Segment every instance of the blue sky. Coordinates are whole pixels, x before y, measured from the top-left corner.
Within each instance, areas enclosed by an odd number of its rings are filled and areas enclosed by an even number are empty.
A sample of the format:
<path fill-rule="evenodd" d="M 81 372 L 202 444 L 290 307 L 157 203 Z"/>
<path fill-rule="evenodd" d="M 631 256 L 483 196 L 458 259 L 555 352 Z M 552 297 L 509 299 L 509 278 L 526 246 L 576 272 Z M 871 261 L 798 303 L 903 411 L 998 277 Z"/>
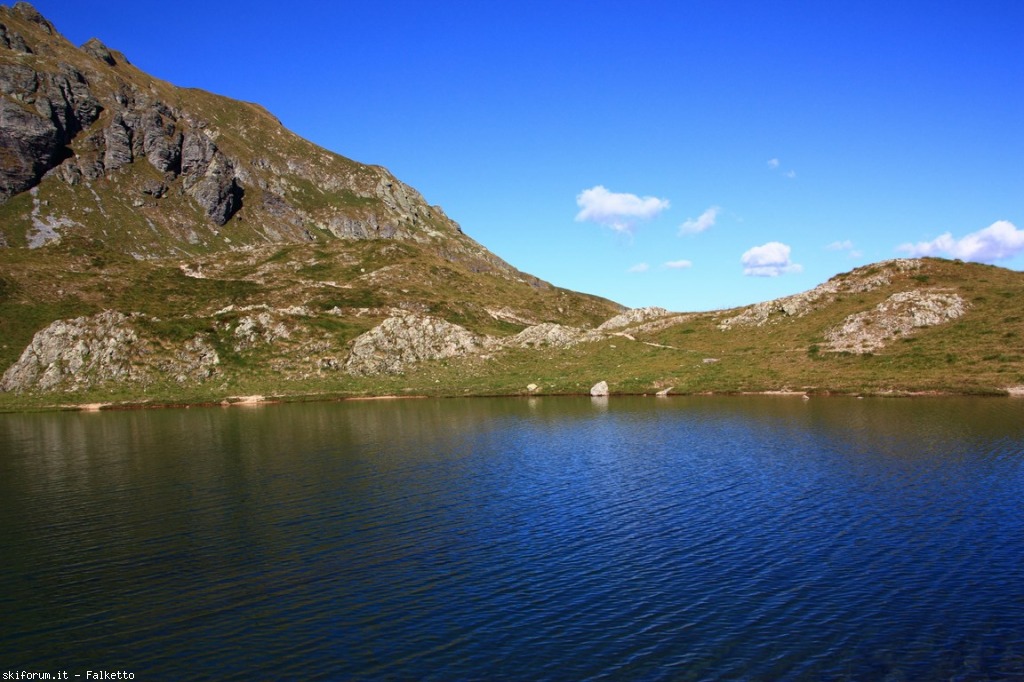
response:
<path fill-rule="evenodd" d="M 77 45 L 95 36 L 159 78 L 264 105 L 296 133 L 355 160 L 385 166 L 460 223 L 465 232 L 519 268 L 565 287 L 601 295 L 630 306 L 655 305 L 686 311 L 737 306 L 802 291 L 855 266 L 899 256 L 927 253 L 1024 269 L 1024 3 L 1014 0 L 843 2 L 445 2 L 197 2 L 36 0 L 35 6 Z"/>

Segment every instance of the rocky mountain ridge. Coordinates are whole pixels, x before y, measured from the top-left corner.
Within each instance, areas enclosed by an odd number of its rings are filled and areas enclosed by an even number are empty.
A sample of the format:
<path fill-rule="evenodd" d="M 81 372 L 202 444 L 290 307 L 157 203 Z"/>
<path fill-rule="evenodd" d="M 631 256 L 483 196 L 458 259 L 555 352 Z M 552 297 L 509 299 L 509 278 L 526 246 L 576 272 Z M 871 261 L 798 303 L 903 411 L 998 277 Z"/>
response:
<path fill-rule="evenodd" d="M 94 38 L 76 49 L 30 4 L 20 1 L 12 7 L 0 7 L 0 118 L 3 122 L 3 158 L 0 167 L 0 240 L 9 246 L 36 248 L 72 235 L 113 243 L 140 259 L 203 253 L 262 243 L 309 243 L 332 239 L 389 239 L 417 241 L 472 267 L 518 278 L 527 277 L 470 239 L 439 209 L 381 167 L 359 164 L 298 138 L 261 107 L 167 84 L 140 71 L 123 55 Z M 17 200 L 32 189 L 31 199 Z"/>

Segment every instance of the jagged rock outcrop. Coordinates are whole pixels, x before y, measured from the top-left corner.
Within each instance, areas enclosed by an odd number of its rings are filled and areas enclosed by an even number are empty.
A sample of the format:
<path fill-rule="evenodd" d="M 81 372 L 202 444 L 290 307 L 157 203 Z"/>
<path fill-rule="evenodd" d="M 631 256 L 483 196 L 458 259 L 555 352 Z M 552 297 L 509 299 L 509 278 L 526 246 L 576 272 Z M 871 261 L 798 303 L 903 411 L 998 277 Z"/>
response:
<path fill-rule="evenodd" d="M 290 331 L 286 325 L 268 312 L 261 312 L 256 315 L 246 315 L 239 319 L 233 331 L 235 342 L 234 349 L 240 351 L 262 344 L 272 343 L 279 339 L 286 339 L 290 337 Z"/>
<path fill-rule="evenodd" d="M 73 154 L 68 146 L 78 133 L 96 121 L 103 107 L 92 94 L 84 75 L 75 67 L 62 63 L 57 73 L 41 73 L 19 63 L 0 63 L 0 189 L 0 204 L 17 193 L 34 187 L 47 172 Z"/>
<path fill-rule="evenodd" d="M 488 308 L 486 311 L 491 317 L 497 320 L 517 324 L 531 326 L 537 324 L 537 321 L 530 315 L 512 309 L 507 306 L 497 309 Z"/>
<path fill-rule="evenodd" d="M 129 317 L 119 312 L 106 311 L 97 315 L 69 320 L 58 320 L 36 334 L 17 362 L 6 370 L 0 383 L 0 390 L 8 391 L 35 388 L 46 390 L 61 388 L 71 390 L 87 388 L 109 380 L 129 381 L 139 379 L 139 373 L 134 364 L 140 353 L 139 336 L 129 323 Z"/>
<path fill-rule="evenodd" d="M 109 66 L 116 66 L 118 62 L 113 53 L 102 42 L 95 38 L 92 38 L 83 44 L 81 49 L 95 58 L 103 62 Z"/>
<path fill-rule="evenodd" d="M 569 347 L 585 341 L 594 340 L 603 336 L 574 327 L 552 323 L 542 323 L 528 327 L 505 342 L 503 345 L 517 347 L 542 347 L 546 346 L 559 347 Z"/>
<path fill-rule="evenodd" d="M 835 277 L 811 290 L 794 295 L 756 304 L 744 309 L 738 314 L 723 320 L 718 326 L 722 331 L 743 326 L 762 326 L 771 322 L 790 317 L 801 317 L 834 301 L 836 297 L 843 294 L 868 292 L 891 283 L 894 274 L 921 269 L 922 262 L 918 259 L 895 259 L 868 266 L 858 268 L 849 273 Z"/>
<path fill-rule="evenodd" d="M 75 391 L 93 388 L 106 384 L 148 383 L 167 376 L 180 383 L 201 383 L 217 375 L 220 358 L 214 346 L 202 335 L 197 335 L 177 345 L 148 337 L 139 332 L 136 322 L 145 317 L 137 313 L 129 315 L 110 310 L 94 315 L 56 321 L 36 333 L 17 361 L 7 369 L 0 380 L 0 391 Z"/>
<path fill-rule="evenodd" d="M 896 293 L 871 310 L 850 315 L 838 326 L 827 332 L 825 348 L 829 351 L 862 354 L 878 350 L 894 339 L 909 335 L 918 329 L 942 324 L 958 318 L 967 311 L 969 304 L 957 294 L 948 292 L 914 290 Z"/>
<path fill-rule="evenodd" d="M 231 161 L 202 130 L 201 124 L 127 82 L 102 105 L 87 75 L 79 68 L 61 61 L 58 72 L 43 71 L 18 62 L 0 62 L 0 128 L 2 132 L 2 162 L 0 166 L 0 201 L 37 185 L 46 173 L 60 166 L 59 176 L 70 184 L 121 170 L 142 157 L 171 180 L 181 175 L 184 189 L 216 225 L 224 225 L 241 206 L 244 191 Z M 109 49 L 93 38 L 81 50 L 100 62 L 96 68 L 108 69 L 119 64 Z M 32 52 L 20 36 L 12 43 L 11 32 L 2 24 L 5 38 L 0 44 L 10 49 Z M 72 142 L 98 120 L 105 110 L 107 123 L 101 130 L 82 136 L 72 151 Z M 20 4 L 11 11 L 41 19 L 36 11 Z"/>
<path fill-rule="evenodd" d="M 408 366 L 417 362 L 457 357 L 484 350 L 486 346 L 486 340 L 462 327 L 431 316 L 411 313 L 389 318 L 373 329 L 361 335 L 354 340 L 349 358 L 345 365 L 348 372 L 355 375 L 369 375 L 385 373 L 400 373 Z"/>
<path fill-rule="evenodd" d="M 643 307 L 628 310 L 621 314 L 613 317 L 599 325 L 597 329 L 603 331 L 609 331 L 631 326 L 637 324 L 664 317 L 671 314 L 668 310 L 658 307 Z"/>

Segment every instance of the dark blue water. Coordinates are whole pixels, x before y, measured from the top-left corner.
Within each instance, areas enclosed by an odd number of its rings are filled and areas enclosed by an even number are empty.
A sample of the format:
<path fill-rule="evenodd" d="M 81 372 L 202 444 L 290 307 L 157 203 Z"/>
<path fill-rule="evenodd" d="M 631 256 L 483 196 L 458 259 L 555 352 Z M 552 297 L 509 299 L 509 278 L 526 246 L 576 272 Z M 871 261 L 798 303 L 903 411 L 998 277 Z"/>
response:
<path fill-rule="evenodd" d="M 872 400 L 761 398 L 434 400 L 88 414 L 0 415 L 0 671 L 128 671 L 138 679 L 595 680 L 1001 680 L 1024 679 L 1024 401 L 997 399 Z"/>

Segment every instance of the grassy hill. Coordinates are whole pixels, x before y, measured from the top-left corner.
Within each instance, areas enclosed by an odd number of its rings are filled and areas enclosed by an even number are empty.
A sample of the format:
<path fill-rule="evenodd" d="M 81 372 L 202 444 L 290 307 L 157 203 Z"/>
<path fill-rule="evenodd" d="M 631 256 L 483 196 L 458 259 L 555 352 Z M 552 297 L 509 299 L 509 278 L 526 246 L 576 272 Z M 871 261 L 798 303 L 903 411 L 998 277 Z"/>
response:
<path fill-rule="evenodd" d="M 150 317 L 136 322 L 135 327 L 172 345 L 199 334 L 221 353 L 215 377 L 200 382 L 165 379 L 139 383 L 113 381 L 81 389 L 0 394 L 0 409 L 91 402 L 169 403 L 218 402 L 230 396 L 256 394 L 288 400 L 375 395 L 520 395 L 585 394 L 596 381 L 607 380 L 613 393 L 652 394 L 668 389 L 673 394 L 753 392 L 801 392 L 811 394 L 888 395 L 943 393 L 999 395 L 1024 384 L 1024 313 L 1018 303 L 1024 293 L 1024 275 L 1003 268 L 936 259 L 890 261 L 844 273 L 806 294 L 731 310 L 683 314 L 657 310 L 618 325 L 581 328 L 577 337 L 486 347 L 449 357 L 412 363 L 401 372 L 354 375 L 343 370 L 343 357 L 352 340 L 379 324 L 375 313 L 324 314 L 338 304 L 386 304 L 393 301 L 344 298 L 382 296 L 371 289 L 339 289 L 324 282 L 346 281 L 334 255 L 289 247 L 261 254 L 252 265 L 223 261 L 215 279 L 186 278 L 179 270 L 151 270 L 144 290 L 179 289 L 178 297 L 152 296 Z M 440 294 L 465 274 L 434 264 L 416 264 L 404 286 L 387 292 L 406 290 L 411 300 L 434 301 L 433 315 L 462 323 L 473 332 L 506 341 L 535 326 L 495 319 L 470 299 L 457 306 Z M 287 336 L 238 345 L 237 325 L 258 299 L 288 328 Z M 957 297 L 963 308 L 958 316 L 920 316 L 933 296 Z M 844 339 L 835 333 L 852 319 L 868 320 L 854 327 L 872 350 L 838 350 Z M 558 290 L 538 290 L 528 302 L 560 319 Z M 321 314 L 298 311 L 283 315 L 269 304 L 286 303 L 299 290 L 318 292 L 301 300 Z M 366 268 L 387 244 L 368 241 L 351 269 L 381 272 Z M 268 270 L 296 273 L 265 288 L 247 277 Z M 146 308 L 144 295 L 122 291 L 117 299 L 127 309 Z M 328 353 L 337 357 L 335 368 L 319 363 Z M 915 296 L 902 310 L 890 302 Z M 243 278 L 230 278 L 231 267 L 242 268 Z"/>

